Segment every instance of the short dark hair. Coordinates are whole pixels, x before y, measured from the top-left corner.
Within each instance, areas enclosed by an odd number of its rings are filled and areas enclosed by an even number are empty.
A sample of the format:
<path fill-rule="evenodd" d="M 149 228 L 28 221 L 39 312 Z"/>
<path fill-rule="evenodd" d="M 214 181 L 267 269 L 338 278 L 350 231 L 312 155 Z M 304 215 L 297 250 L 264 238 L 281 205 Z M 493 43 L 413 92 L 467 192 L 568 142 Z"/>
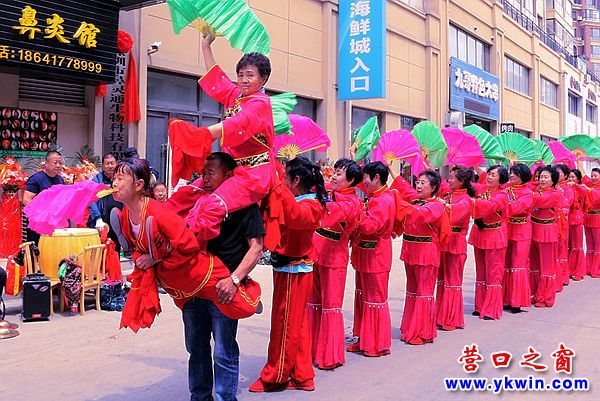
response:
<path fill-rule="evenodd" d="M 104 154 L 102 158 L 102 162 L 103 162 L 107 159 L 112 157 L 113 158 L 116 160 L 117 160 L 117 158 L 114 154 L 109 152 L 109 153 Z"/>
<path fill-rule="evenodd" d="M 50 150 L 52 151 L 48 151 L 45 156 L 45 160 L 48 161 L 50 156 L 54 154 L 62 157 L 61 153 L 55 150 Z"/>
<path fill-rule="evenodd" d="M 529 167 L 522 163 L 516 163 L 518 164 L 514 164 L 510 169 L 510 173 L 511 172 L 520 178 L 523 184 L 524 184 L 530 181 L 532 177 L 531 171 Z"/>
<path fill-rule="evenodd" d="M 354 161 L 347 158 L 343 158 L 336 161 L 334 165 L 334 169 L 341 169 L 345 170 L 346 178 L 351 184 L 351 186 L 355 186 L 362 182 L 363 176 L 362 171 L 359 165 Z"/>
<path fill-rule="evenodd" d="M 555 187 L 558 182 L 559 178 L 559 174 L 557 169 L 555 167 L 551 166 L 544 166 L 538 170 L 540 174 L 545 171 L 549 173 L 551 176 L 552 181 L 553 185 L 551 186 Z"/>
<path fill-rule="evenodd" d="M 327 192 L 325 188 L 324 180 L 320 168 L 320 166 L 314 163 L 304 156 L 299 156 L 287 161 L 285 167 L 286 173 L 292 181 L 296 177 L 300 177 L 300 184 L 305 193 L 310 193 L 313 187 L 318 201 L 326 208 L 325 204 L 327 200 Z"/>
<path fill-rule="evenodd" d="M 262 78 L 268 78 L 271 73 L 271 64 L 269 58 L 263 54 L 254 52 L 250 53 L 244 54 L 238 62 L 236 66 L 236 74 L 238 74 L 241 69 L 248 66 L 255 66 L 259 73 Z"/>
<path fill-rule="evenodd" d="M 212 152 L 206 159 L 206 161 L 218 161 L 220 166 L 223 167 L 229 171 L 233 171 L 237 166 L 235 159 L 229 154 L 224 152 Z"/>
<path fill-rule="evenodd" d="M 132 146 L 133 147 L 126 147 L 128 148 L 124 149 L 123 154 L 125 158 L 139 158 L 139 154 L 137 148 Z"/>
<path fill-rule="evenodd" d="M 115 170 L 115 174 L 120 173 L 124 173 L 130 175 L 135 179 L 142 179 L 144 182 L 144 195 L 147 195 L 150 189 L 151 172 L 147 161 L 143 159 L 135 158 L 126 158 L 119 161 L 117 165 Z"/>
<path fill-rule="evenodd" d="M 563 164 L 558 164 L 554 166 L 557 170 L 561 170 L 566 178 L 568 178 L 568 176 L 571 170 L 570 169 L 567 165 Z"/>
<path fill-rule="evenodd" d="M 582 178 L 582 174 L 580 170 L 576 169 L 573 169 L 569 172 L 572 173 L 576 176 L 578 183 L 581 183 Z"/>
<path fill-rule="evenodd" d="M 435 196 L 438 192 L 440 188 L 441 183 L 441 179 L 440 174 L 433 170 L 423 170 L 419 175 L 419 177 L 424 176 L 426 176 L 432 188 L 432 196 Z"/>
<path fill-rule="evenodd" d="M 504 167 L 499 165 L 495 165 L 490 167 L 489 167 L 487 171 L 488 174 L 495 170 L 498 170 L 499 180 L 500 185 L 502 185 L 508 182 L 509 181 L 509 177 L 508 170 Z"/>
<path fill-rule="evenodd" d="M 596 167 L 594 168 L 592 168 L 592 172 L 596 172 L 596 173 L 600 174 L 600 168 Z"/>
<path fill-rule="evenodd" d="M 458 181 L 460 181 L 470 197 L 474 197 L 476 195 L 476 191 L 473 186 L 474 178 L 474 170 L 470 169 L 463 166 L 455 166 L 450 170 L 455 173 L 455 176 Z"/>
<path fill-rule="evenodd" d="M 166 184 L 161 182 L 157 182 L 152 186 L 152 190 L 153 190 L 158 187 L 162 186 L 166 188 Z"/>
<path fill-rule="evenodd" d="M 382 184 L 386 184 L 388 179 L 389 173 L 387 166 L 378 160 L 377 162 L 371 162 L 365 165 L 362 170 L 363 174 L 368 174 L 371 180 L 375 179 L 375 175 L 379 175 L 379 178 Z"/>

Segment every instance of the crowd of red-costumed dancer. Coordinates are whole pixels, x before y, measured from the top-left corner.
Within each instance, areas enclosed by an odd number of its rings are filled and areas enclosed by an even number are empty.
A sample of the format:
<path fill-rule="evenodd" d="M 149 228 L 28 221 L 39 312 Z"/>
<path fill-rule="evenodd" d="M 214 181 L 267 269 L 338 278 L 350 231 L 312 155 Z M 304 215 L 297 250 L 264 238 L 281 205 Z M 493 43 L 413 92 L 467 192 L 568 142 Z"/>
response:
<path fill-rule="evenodd" d="M 191 296 L 216 300 L 215 284 L 229 273 L 220 260 L 206 251 L 206 242 L 218 235 L 220 222 L 230 213 L 256 203 L 261 206 L 266 234 L 264 245 L 270 251 L 273 268 L 273 296 L 270 337 L 266 364 L 249 391 L 314 390 L 314 367 L 328 371 L 345 365 L 345 352 L 360 353 L 368 357 L 381 357 L 390 354 L 392 346 L 391 313 L 388 305 L 390 280 L 399 280 L 392 273 L 394 238 L 402 236 L 401 258 L 406 272 L 406 294 L 399 338 L 407 344 L 418 345 L 434 342 L 438 330 L 465 329 L 463 279 L 468 243 L 474 247 L 476 282 L 473 314 L 484 320 L 498 320 L 506 309 L 515 314 L 528 307 L 552 307 L 562 287 L 587 275 L 600 278 L 600 169 L 593 169 L 590 177 L 563 165 L 538 167 L 534 178 L 528 166 L 514 162 L 507 168 L 496 164 L 486 171 L 458 166 L 450 167 L 447 182 L 435 170 L 424 170 L 410 182 L 395 173 L 394 167 L 377 161 L 361 165 L 347 157 L 334 163 L 332 179 L 325 183 L 320 167 L 301 155 L 281 165 L 273 151 L 274 128 L 270 101 L 262 89 L 271 70 L 263 74 L 261 60 L 246 54 L 237 66 L 238 85 L 233 84 L 211 55 L 210 40 L 203 41 L 207 73 L 199 82 L 204 91 L 224 105 L 226 112 L 224 122 L 208 127 L 196 127 L 180 120 L 170 120 L 169 134 L 173 151 L 173 179 L 188 179 L 193 171 L 200 171 L 214 141 L 220 140 L 223 151 L 233 156 L 238 165 L 231 178 L 212 193 L 204 192 L 199 181 L 181 187 L 162 205 L 141 195 L 146 184 L 143 165 L 119 163 L 114 187 L 119 190 L 114 196 L 126 205 L 120 216 L 124 233 L 139 268 L 133 272 L 138 287 L 157 300 L 154 286 L 143 284 L 157 280 L 181 308 Z M 251 316 L 258 305 L 261 287 L 250 279 L 244 281 L 231 304 L 221 305 L 223 314 L 236 319 Z M 143 294 L 126 306 L 123 325 L 131 328 L 148 327 L 161 305 L 141 301 Z M 353 343 L 346 343 L 342 310 L 348 266 L 355 269 Z M 139 323 L 140 308 L 149 308 L 151 319 Z M 258 76 L 246 77 L 245 65 L 257 66 Z M 144 257 L 149 252 L 157 263 L 155 269 L 142 269 L 151 262 Z"/>

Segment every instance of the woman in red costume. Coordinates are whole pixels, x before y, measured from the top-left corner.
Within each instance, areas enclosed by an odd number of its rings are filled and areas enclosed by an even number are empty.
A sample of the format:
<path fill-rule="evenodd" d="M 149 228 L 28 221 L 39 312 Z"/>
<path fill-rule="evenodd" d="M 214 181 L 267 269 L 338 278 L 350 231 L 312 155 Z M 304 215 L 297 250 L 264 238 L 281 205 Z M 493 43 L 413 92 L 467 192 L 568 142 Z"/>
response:
<path fill-rule="evenodd" d="M 469 227 L 472 205 L 472 198 L 475 194 L 475 190 L 472 185 L 473 171 L 461 166 L 454 166 L 451 171 L 448 182 L 451 192 L 444 196 L 450 215 L 451 232 L 448 236 L 448 240 L 441 244 L 441 253 L 436 296 L 437 324 L 441 329 L 449 331 L 459 328 L 464 328 L 463 296 L 462 288 L 464 267 L 467 257 L 467 246 L 466 237 Z"/>
<path fill-rule="evenodd" d="M 501 166 L 492 166 L 487 171 L 485 178 L 486 186 L 479 185 L 477 198 L 473 202 L 473 212 L 474 224 L 471 230 L 468 242 L 474 247 L 476 270 L 475 307 L 473 314 L 487 320 L 499 319 L 502 315 L 503 301 L 502 282 L 503 278 L 507 243 L 507 231 L 505 225 L 505 210 L 508 203 L 508 196 L 501 186 L 508 182 L 509 176 L 507 169 Z"/>
<path fill-rule="evenodd" d="M 271 263 L 273 267 L 273 300 L 270 335 L 267 361 L 260 374 L 260 378 L 248 388 L 252 392 L 278 391 L 286 389 L 311 391 L 315 389 L 311 350 L 310 335 L 307 319 L 307 302 L 313 286 L 313 262 L 309 257 L 312 252 L 313 235 L 326 212 L 325 205 L 326 192 L 319 166 L 300 156 L 291 160 L 286 164 L 282 203 L 285 225 L 281 226 L 281 238 L 278 245 L 271 254 Z M 316 189 L 316 193 L 311 192 L 312 187 Z"/>
<path fill-rule="evenodd" d="M 406 290 L 406 298 L 401 327 L 401 340 L 413 345 L 419 345 L 432 342 L 437 337 L 434 292 L 438 269 L 440 265 L 440 245 L 442 234 L 442 220 L 445 216 L 445 202 L 435 197 L 439 190 L 441 179 L 438 173 L 427 169 L 419 174 L 414 190 L 401 176 L 394 180 L 393 188 L 398 190 L 405 201 L 409 201 L 412 206 L 412 213 L 407 217 L 403 238 L 403 244 L 400 258 L 404 261 L 407 279 Z"/>
<path fill-rule="evenodd" d="M 359 222 L 352 239 L 352 248 L 351 259 L 352 265 L 356 271 L 355 286 L 353 335 L 359 340 L 346 349 L 350 352 L 358 352 L 363 351 L 364 356 L 377 357 L 389 354 L 391 346 L 391 320 L 388 301 L 388 293 L 389 275 L 392 263 L 392 234 L 394 227 L 394 217 L 396 213 L 396 204 L 394 195 L 387 185 L 389 173 L 387 168 L 382 162 L 371 162 L 363 167 L 363 182 L 366 196 L 364 205 L 359 214 Z"/>
<path fill-rule="evenodd" d="M 133 302 L 133 295 L 145 297 L 145 301 L 153 304 L 155 314 L 160 312 L 156 280 L 169 293 L 178 307 L 182 309 L 186 302 L 194 296 L 211 300 L 224 314 L 233 319 L 248 317 L 254 314 L 260 298 L 260 288 L 257 283 L 248 278 L 241 285 L 229 305 L 217 302 L 216 284 L 222 279 L 229 277 L 230 272 L 218 258 L 202 252 L 194 234 L 187 228 L 184 220 L 158 202 L 148 197 L 150 185 L 150 171 L 146 161 L 139 159 L 125 159 L 117 165 L 113 182 L 114 198 L 124 203 L 125 207 L 122 212 L 118 212 L 121 235 L 131 251 L 135 267 L 131 276 L 133 280 L 131 293 L 123 310 L 122 325 L 128 327 L 137 332 L 138 328 L 149 327 L 154 317 L 142 324 L 136 321 L 137 310 Z"/>
<path fill-rule="evenodd" d="M 569 180 L 575 193 L 574 201 L 569 216 L 569 267 L 571 278 L 575 281 L 579 281 L 583 279 L 586 273 L 586 260 L 583 247 L 583 238 L 584 206 L 588 193 L 588 189 L 582 183 L 582 172 L 576 169 L 572 169 L 569 175 Z"/>
<path fill-rule="evenodd" d="M 562 213 L 557 217 L 563 220 L 558 226 L 561 230 L 559 242 L 558 256 L 559 268 L 557 272 L 557 291 L 562 291 L 564 285 L 568 285 L 570 273 L 569 262 L 569 227 L 570 211 L 574 203 L 575 195 L 574 191 L 568 180 L 570 172 L 569 167 L 563 164 L 559 164 L 554 167 L 559 175 L 559 181 L 555 188 L 562 193 L 561 204 Z"/>
<path fill-rule="evenodd" d="M 308 301 L 308 320 L 312 341 L 312 352 L 313 360 L 319 369 L 330 370 L 345 364 L 345 352 L 344 345 L 345 341 L 344 320 L 342 309 L 346 279 L 346 274 L 349 257 L 349 239 L 357 224 L 358 211 L 361 207 L 361 201 L 356 194 L 356 185 L 362 181 L 363 176 L 360 166 L 350 159 L 340 159 L 334 165 L 334 174 L 331 180 L 331 201 L 345 210 L 347 214 L 326 227 L 321 227 L 317 229 L 313 237 L 314 248 L 312 254 L 314 262 L 312 293 Z M 334 204 L 328 203 L 328 209 Z"/>
<path fill-rule="evenodd" d="M 533 271 L 539 271 L 539 279 L 534 287 L 533 302 L 536 307 L 550 307 L 554 305 L 556 294 L 556 281 L 558 277 L 559 268 L 557 258 L 558 253 L 559 229 L 558 215 L 561 213 L 560 204 L 562 197 L 562 193 L 555 189 L 559 175 L 554 167 L 546 166 L 540 169 L 539 192 L 535 193 L 531 217 L 532 224 L 531 265 Z"/>
<path fill-rule="evenodd" d="M 200 197 L 188 215 L 187 220 L 191 229 L 198 233 L 200 239 L 209 239 L 218 235 L 220 222 L 228 213 L 261 201 L 269 192 L 277 181 L 273 151 L 274 130 L 271 103 L 263 88 L 267 81 L 271 72 L 270 60 L 264 55 L 257 53 L 245 54 L 236 65 L 237 85 L 232 82 L 216 62 L 211 47 L 214 37 L 209 35 L 203 39 L 202 46 L 207 73 L 199 80 L 199 84 L 205 93 L 225 106 L 225 118 L 221 123 L 199 128 L 181 120 L 171 120 L 169 124 L 169 133 L 173 151 L 173 168 L 175 181 L 179 178 L 188 179 L 195 161 L 201 163 L 211 150 L 211 143 L 219 138 L 223 151 L 232 155 L 238 165 L 233 176 L 211 194 Z M 170 204 L 180 204 L 175 208 L 184 209 L 189 200 L 185 200 L 186 194 L 193 199 L 198 197 L 184 191 L 170 200 Z"/>
<path fill-rule="evenodd" d="M 587 250 L 586 259 L 586 264 L 587 274 L 594 278 L 600 278 L 600 168 L 592 168 L 589 198 L 589 202 L 585 205 L 584 224 L 585 229 Z"/>
<path fill-rule="evenodd" d="M 532 229 L 530 218 L 530 212 L 533 201 L 533 192 L 528 184 L 531 179 L 531 170 L 524 164 L 518 163 L 510 167 L 510 186 L 506 188 L 509 200 L 507 208 L 508 224 L 508 244 L 505 263 L 505 269 L 503 283 L 503 305 L 513 313 L 521 313 L 521 307 L 531 307 L 531 288 L 529 280 L 529 256 L 531 243 Z"/>

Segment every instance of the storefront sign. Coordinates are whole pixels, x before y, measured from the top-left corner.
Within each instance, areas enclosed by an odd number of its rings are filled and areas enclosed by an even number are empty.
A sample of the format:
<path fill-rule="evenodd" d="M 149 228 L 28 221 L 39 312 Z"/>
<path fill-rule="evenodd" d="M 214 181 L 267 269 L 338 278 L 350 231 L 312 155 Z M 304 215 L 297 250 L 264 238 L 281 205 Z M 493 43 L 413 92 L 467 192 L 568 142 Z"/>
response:
<path fill-rule="evenodd" d="M 573 90 L 579 93 L 581 92 L 581 83 L 576 79 L 572 76 L 570 76 L 569 83 L 569 89 Z"/>
<path fill-rule="evenodd" d="M 385 2 L 380 0 L 339 0 L 339 43 L 338 98 L 342 100 L 377 98 L 382 98 L 386 96 L 386 61 L 385 57 L 386 45 L 386 35 Z"/>
<path fill-rule="evenodd" d="M 587 99 L 595 103 L 596 103 L 597 99 L 597 95 L 596 94 L 591 88 L 588 88 L 587 95 Z"/>
<path fill-rule="evenodd" d="M 24 154 L 27 156 L 36 157 L 50 150 L 56 149 L 57 138 L 58 116 L 56 112 L 50 112 L 38 111 L 5 107 L 0 107 L 0 150 L 8 154 L 15 156 L 21 156 Z"/>
<path fill-rule="evenodd" d="M 68 0 L 6 0 L 2 2 L 0 24 L 0 64 L 64 75 L 96 82 L 114 82 L 117 33 L 119 14 L 118 2 L 113 1 L 91 0 L 84 1 Z"/>
<path fill-rule="evenodd" d="M 110 152 L 118 158 L 122 158 L 124 149 L 128 146 L 128 124 L 123 123 L 124 119 L 122 111 L 125 92 L 125 79 L 129 58 L 126 54 L 118 53 L 116 67 L 116 78 L 115 83 L 107 86 L 107 94 L 104 100 L 104 117 L 103 154 Z"/>
<path fill-rule="evenodd" d="M 500 133 L 512 133 L 516 132 L 514 123 L 501 123 L 500 126 Z"/>
<path fill-rule="evenodd" d="M 450 57 L 450 109 L 461 111 L 473 115 L 493 120 L 499 119 L 499 110 L 500 82 L 498 77 L 454 57 Z"/>

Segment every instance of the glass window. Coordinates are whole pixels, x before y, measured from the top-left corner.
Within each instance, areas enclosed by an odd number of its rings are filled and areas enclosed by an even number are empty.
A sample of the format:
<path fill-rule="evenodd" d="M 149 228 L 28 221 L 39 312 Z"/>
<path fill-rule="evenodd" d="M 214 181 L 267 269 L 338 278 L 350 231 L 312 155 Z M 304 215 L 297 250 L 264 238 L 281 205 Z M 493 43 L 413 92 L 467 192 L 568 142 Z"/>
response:
<path fill-rule="evenodd" d="M 586 107 L 586 121 L 596 124 L 597 107 L 587 102 Z"/>
<path fill-rule="evenodd" d="M 594 57 L 600 57 L 600 46 L 596 46 L 592 45 L 591 48 L 591 55 Z"/>
<path fill-rule="evenodd" d="M 529 95 L 529 68 L 520 64 L 508 57 L 505 57 L 505 86 L 511 89 L 521 93 L 525 95 Z"/>
<path fill-rule="evenodd" d="M 573 115 L 578 116 L 579 116 L 579 106 L 580 98 L 569 93 L 568 98 L 568 112 Z"/>
<path fill-rule="evenodd" d="M 540 92 L 541 102 L 546 105 L 557 108 L 557 98 L 558 86 L 552 82 L 548 80 L 543 77 L 540 77 Z"/>
<path fill-rule="evenodd" d="M 599 40 L 600 40 L 600 29 L 598 28 L 592 28 L 590 34 L 591 32 L 591 35 L 592 39 Z"/>
<path fill-rule="evenodd" d="M 454 26 L 450 25 L 449 30 L 449 39 L 448 43 L 450 55 L 477 67 L 489 72 L 490 68 L 490 45 L 467 33 Z"/>

